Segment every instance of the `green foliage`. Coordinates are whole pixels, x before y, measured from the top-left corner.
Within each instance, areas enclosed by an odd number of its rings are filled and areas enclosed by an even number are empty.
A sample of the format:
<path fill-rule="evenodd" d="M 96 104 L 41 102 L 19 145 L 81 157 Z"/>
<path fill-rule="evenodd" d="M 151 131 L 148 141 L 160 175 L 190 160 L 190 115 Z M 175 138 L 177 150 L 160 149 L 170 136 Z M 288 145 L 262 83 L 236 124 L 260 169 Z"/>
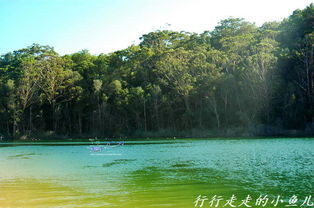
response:
<path fill-rule="evenodd" d="M 15 136 L 45 132 L 54 132 L 60 134 L 81 134 L 113 136 L 131 135 L 137 132 L 168 132 L 193 131 L 198 128 L 204 131 L 222 131 L 226 129 L 251 129 L 263 125 L 267 127 L 289 128 L 310 129 L 314 120 L 314 33 L 313 29 L 314 15 L 314 7 L 313 3 L 303 10 L 296 10 L 292 15 L 281 22 L 267 22 L 260 27 L 238 18 L 231 18 L 221 21 L 212 32 L 206 31 L 200 34 L 167 30 L 151 32 L 140 37 L 142 43 L 108 54 L 92 55 L 86 50 L 69 55 L 59 56 L 52 47 L 35 44 L 29 47 L 0 56 L 0 133 Z"/>

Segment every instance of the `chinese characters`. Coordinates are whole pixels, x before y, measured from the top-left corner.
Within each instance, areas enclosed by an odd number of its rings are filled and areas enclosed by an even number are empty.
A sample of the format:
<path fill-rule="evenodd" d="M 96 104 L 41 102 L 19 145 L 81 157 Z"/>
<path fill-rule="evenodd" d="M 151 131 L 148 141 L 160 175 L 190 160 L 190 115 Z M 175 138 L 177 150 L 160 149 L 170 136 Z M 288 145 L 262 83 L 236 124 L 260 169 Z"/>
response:
<path fill-rule="evenodd" d="M 260 195 L 255 199 L 249 194 L 243 198 L 238 198 L 233 194 L 227 198 L 223 198 L 222 196 L 214 195 L 210 197 L 202 195 L 197 196 L 193 203 L 195 207 L 226 207 L 230 208 L 239 207 L 275 207 L 279 206 L 292 207 L 313 207 L 314 203 L 311 195 L 300 198 L 296 195 L 291 196 L 287 201 L 282 196 L 278 195 L 277 197 L 270 197 L 267 195 Z"/>

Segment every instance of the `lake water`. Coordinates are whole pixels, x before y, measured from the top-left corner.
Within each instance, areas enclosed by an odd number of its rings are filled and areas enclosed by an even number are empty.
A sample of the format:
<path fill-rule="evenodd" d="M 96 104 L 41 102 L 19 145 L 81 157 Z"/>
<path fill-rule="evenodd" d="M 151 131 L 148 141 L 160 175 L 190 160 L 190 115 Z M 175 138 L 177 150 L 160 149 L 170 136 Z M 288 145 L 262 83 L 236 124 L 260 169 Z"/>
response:
<path fill-rule="evenodd" d="M 306 196 L 312 195 L 314 200 L 314 139 L 280 139 L 226 139 L 208 140 L 200 139 L 141 141 L 127 141 L 122 145 L 106 145 L 106 142 L 100 143 L 101 151 L 92 151 L 88 142 L 13 143 L 0 143 L 0 208 L 73 208 L 106 207 L 110 208 L 119 207 L 141 208 L 174 207 L 183 208 L 194 207 L 197 196 L 207 197 L 202 207 L 210 207 L 209 201 L 215 194 L 223 199 L 217 207 L 222 207 L 233 193 L 237 199 L 234 205 L 239 206 L 241 201 L 249 194 L 252 198 L 250 205 L 254 204 L 259 195 L 266 195 L 270 198 L 265 207 L 276 207 L 270 202 L 279 195 L 283 198 L 282 207 L 286 204 L 292 195 L 297 195 L 299 199 L 298 205 L 302 204 Z M 201 207 L 199 202 L 196 207 Z"/>

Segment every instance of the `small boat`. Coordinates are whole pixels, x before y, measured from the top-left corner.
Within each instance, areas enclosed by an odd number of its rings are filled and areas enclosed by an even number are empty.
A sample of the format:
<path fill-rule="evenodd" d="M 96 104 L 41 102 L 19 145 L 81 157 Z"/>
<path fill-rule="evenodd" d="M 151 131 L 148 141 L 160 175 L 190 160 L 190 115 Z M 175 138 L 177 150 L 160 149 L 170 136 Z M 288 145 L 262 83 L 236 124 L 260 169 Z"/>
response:
<path fill-rule="evenodd" d="M 90 149 L 90 151 L 95 152 L 101 152 L 102 151 L 102 147 L 100 146 L 92 146 L 88 149 Z"/>

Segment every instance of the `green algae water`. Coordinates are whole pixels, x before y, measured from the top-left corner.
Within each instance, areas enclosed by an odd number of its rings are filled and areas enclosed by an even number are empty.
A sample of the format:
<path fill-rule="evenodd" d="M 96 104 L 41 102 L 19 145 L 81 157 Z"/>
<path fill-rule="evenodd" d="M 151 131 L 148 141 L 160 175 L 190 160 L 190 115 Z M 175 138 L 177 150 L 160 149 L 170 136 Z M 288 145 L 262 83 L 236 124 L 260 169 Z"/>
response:
<path fill-rule="evenodd" d="M 127 141 L 122 145 L 109 145 L 105 142 L 97 144 L 101 147 L 101 151 L 91 151 L 90 147 L 91 143 L 85 142 L 7 143 L 0 143 L 0 208 L 72 208 L 106 207 L 110 208 L 119 207 L 143 208 L 174 207 L 182 208 L 195 207 L 233 207 L 225 203 L 233 194 L 236 198 L 233 206 L 240 207 L 247 207 L 240 202 L 250 194 L 252 200 L 248 203 L 253 207 L 285 207 L 289 202 L 290 197 L 294 195 L 298 197 L 297 206 L 301 206 L 307 196 L 314 195 L 314 139 L 279 139 L 213 139 L 209 140 L 199 139 L 144 141 Z M 256 204 L 256 200 L 260 195 L 269 197 L 269 201 L 265 204 Z M 210 204 L 210 200 L 215 196 L 221 198 L 220 204 Z M 282 200 L 277 205 L 274 200 L 279 196 Z M 202 205 L 198 199 L 204 199 Z M 309 201 L 304 206 L 311 206 Z"/>

